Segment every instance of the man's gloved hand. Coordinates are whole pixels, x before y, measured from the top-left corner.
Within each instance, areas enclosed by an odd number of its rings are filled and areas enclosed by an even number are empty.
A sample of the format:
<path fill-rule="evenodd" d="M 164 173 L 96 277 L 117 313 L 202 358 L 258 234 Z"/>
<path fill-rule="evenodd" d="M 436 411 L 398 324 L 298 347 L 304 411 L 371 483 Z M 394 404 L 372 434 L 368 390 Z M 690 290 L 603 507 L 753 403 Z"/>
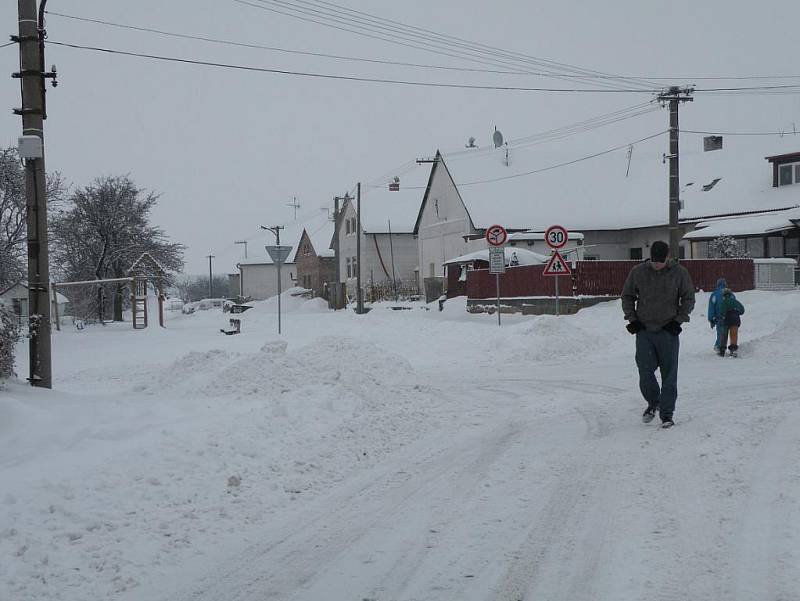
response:
<path fill-rule="evenodd" d="M 678 336 L 682 332 L 682 328 L 679 323 L 673 320 L 666 324 L 663 329 L 674 336 Z"/>
<path fill-rule="evenodd" d="M 710 328 L 713 329 L 716 327 L 716 323 L 715 320 L 709 320 Z"/>
<path fill-rule="evenodd" d="M 635 334 L 644 329 L 644 325 L 639 320 L 635 320 L 630 322 L 626 325 L 626 328 L 630 334 Z"/>

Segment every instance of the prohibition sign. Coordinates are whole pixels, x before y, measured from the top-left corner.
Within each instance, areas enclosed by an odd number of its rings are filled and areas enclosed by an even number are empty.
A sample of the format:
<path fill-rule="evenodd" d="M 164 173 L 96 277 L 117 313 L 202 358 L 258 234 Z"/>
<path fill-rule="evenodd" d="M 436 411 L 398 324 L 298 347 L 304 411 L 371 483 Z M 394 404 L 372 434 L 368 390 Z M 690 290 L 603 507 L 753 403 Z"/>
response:
<path fill-rule="evenodd" d="M 506 229 L 500 225 L 491 225 L 486 231 L 486 239 L 489 245 L 497 247 L 502 246 L 506 242 L 508 237 Z"/>
<path fill-rule="evenodd" d="M 564 247 L 568 240 L 568 233 L 566 229 L 559 225 L 552 225 L 545 231 L 545 241 L 551 248 L 556 249 Z"/>

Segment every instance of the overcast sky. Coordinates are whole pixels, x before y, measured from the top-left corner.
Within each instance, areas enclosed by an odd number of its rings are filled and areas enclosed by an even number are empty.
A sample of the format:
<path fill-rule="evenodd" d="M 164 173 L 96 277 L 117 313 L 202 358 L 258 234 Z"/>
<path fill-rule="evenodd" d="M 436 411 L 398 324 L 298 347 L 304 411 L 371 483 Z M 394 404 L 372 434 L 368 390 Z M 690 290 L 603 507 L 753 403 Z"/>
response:
<path fill-rule="evenodd" d="M 314 213 L 360 181 L 371 181 L 439 148 L 460 149 L 471 135 L 486 146 L 495 125 L 511 140 L 650 100 L 650 94 L 618 93 L 587 94 L 433 88 L 323 79 L 161 62 L 48 45 L 46 63 L 58 65 L 59 87 L 47 93 L 49 118 L 45 124 L 48 171 L 58 170 L 78 187 L 98 176 L 129 173 L 139 186 L 162 194 L 153 220 L 186 246 L 187 273 L 207 271 L 206 254 L 215 253 L 214 272 L 229 273 L 243 253 L 232 241 L 249 238 L 251 257 L 269 241 L 258 225 L 290 222 L 295 211 L 286 204 L 298 197 L 300 218 Z M 796 1 L 762 2 L 703 0 L 584 2 L 478 2 L 474 1 L 404 2 L 336 0 L 342 6 L 467 40 L 603 72 L 673 80 L 659 83 L 696 84 L 698 88 L 800 83 L 796 44 L 800 5 Z M 118 2 L 48 0 L 48 10 L 81 17 L 299 51 L 472 69 L 501 68 L 365 37 L 228 0 L 142 0 Z M 128 51 L 276 69 L 374 78 L 481 85 L 571 88 L 595 87 L 597 83 L 530 76 L 363 63 L 201 42 L 109 27 L 51 15 L 46 26 L 50 40 Z M 800 93 L 787 94 L 725 95 L 697 93 L 695 102 L 681 108 L 681 127 L 727 131 L 768 131 L 800 128 Z M 571 139 L 575 157 L 619 145 L 667 128 L 667 113 L 663 109 Z M 7 77 L 0 89 L 0 143 L 14 146 L 22 125 L 11 109 L 20 105 L 18 82 Z M 0 3 L 0 19 L 10 34 L 16 31 L 16 1 Z M 9 75 L 18 68 L 17 48 L 0 48 L 0 70 Z M 798 75 L 794 80 L 710 81 L 700 77 Z M 531 170 L 551 163 L 546 143 L 528 158 Z M 657 151 L 667 151 L 666 138 L 661 137 Z"/>

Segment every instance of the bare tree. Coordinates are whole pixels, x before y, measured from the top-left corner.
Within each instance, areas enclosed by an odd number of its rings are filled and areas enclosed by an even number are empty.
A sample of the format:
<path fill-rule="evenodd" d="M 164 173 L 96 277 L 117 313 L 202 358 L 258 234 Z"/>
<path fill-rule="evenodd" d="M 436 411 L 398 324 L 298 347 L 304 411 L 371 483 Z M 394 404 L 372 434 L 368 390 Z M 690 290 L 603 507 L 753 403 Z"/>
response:
<path fill-rule="evenodd" d="M 170 272 L 180 271 L 183 266 L 183 245 L 170 241 L 162 229 L 150 223 L 152 209 L 157 203 L 158 195 L 138 188 L 128 176 L 99 177 L 91 184 L 74 192 L 52 221 L 53 243 L 53 266 L 64 279 L 83 280 L 127 277 L 130 266 L 143 252 L 147 252 Z M 89 315 L 89 307 L 101 322 L 105 318 L 109 291 L 113 297 L 113 319 L 121 321 L 125 297 L 123 284 L 117 283 L 109 290 L 107 286 L 97 285 L 93 299 L 85 297 L 71 300 L 82 305 L 84 314 Z"/>
<path fill-rule="evenodd" d="M 24 278 L 26 269 L 25 252 L 27 235 L 26 220 L 25 178 L 22 164 L 16 148 L 0 148 L 0 290 Z M 48 204 L 55 208 L 61 202 L 66 191 L 66 186 L 60 174 L 52 173 L 47 176 L 47 188 Z"/>

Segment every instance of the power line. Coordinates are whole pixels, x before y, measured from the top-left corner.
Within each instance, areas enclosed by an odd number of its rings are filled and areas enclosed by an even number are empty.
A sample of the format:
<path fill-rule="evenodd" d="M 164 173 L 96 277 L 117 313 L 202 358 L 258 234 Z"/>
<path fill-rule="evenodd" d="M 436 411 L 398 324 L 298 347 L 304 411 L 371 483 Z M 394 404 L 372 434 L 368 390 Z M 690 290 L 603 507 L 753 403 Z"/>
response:
<path fill-rule="evenodd" d="M 368 15 L 369 19 L 359 18 L 353 23 L 353 17 L 347 14 L 345 18 L 340 16 L 342 10 L 358 14 L 358 12 L 338 6 L 340 14 L 318 7 L 310 8 L 279 0 L 255 0 L 258 4 L 245 0 L 233 0 L 238 3 L 362 36 L 396 44 L 408 46 L 406 42 L 399 42 L 398 38 L 416 44 L 411 47 L 462 59 L 467 59 L 496 66 L 520 68 L 520 63 L 534 64 L 540 67 L 552 68 L 557 63 L 489 47 L 456 38 Z M 583 73 L 579 67 L 567 66 L 558 68 L 572 70 L 574 78 L 581 81 Z M 616 85 L 606 81 L 591 83 L 608 87 Z M 543 76 L 560 78 L 561 73 L 551 72 Z M 628 85 L 641 85 L 641 82 L 624 82 Z M 425 32 L 422 36 L 413 30 Z M 618 76 L 608 76 L 612 79 L 618 80 Z M 285 9 L 279 11 L 275 6 Z M 385 32 L 391 30 L 391 36 Z M 429 33 L 434 35 L 433 41 Z M 297 14 L 285 10 L 293 11 Z"/>
<path fill-rule="evenodd" d="M 592 75 L 620 81 L 625 81 L 628 86 L 632 83 L 641 85 L 640 78 L 633 78 L 610 74 L 565 63 L 555 61 L 476 42 L 454 36 L 443 34 L 427 29 L 413 26 L 394 20 L 378 17 L 369 13 L 352 9 L 324 0 L 294 0 L 300 4 L 323 5 L 337 9 L 339 13 L 356 15 L 367 17 L 367 21 L 375 22 L 379 24 L 390 23 L 405 29 L 432 35 L 441 40 L 450 40 L 462 46 L 489 51 L 490 54 L 512 58 L 535 64 L 542 64 L 583 75 Z M 651 82 L 644 82 L 651 86 Z M 262 2 L 267 0 L 256 0 Z"/>
<path fill-rule="evenodd" d="M 713 131 L 705 131 L 682 129 L 679 132 L 684 133 L 711 135 L 742 136 L 778 136 L 782 137 L 792 135 L 796 135 L 800 132 L 796 131 L 783 131 L 761 132 L 735 132 Z"/>
<path fill-rule="evenodd" d="M 537 92 L 592 93 L 642 93 L 653 94 L 654 90 L 634 89 L 624 89 L 561 88 L 463 84 L 436 82 L 429 82 L 384 78 L 375 78 L 317 73 L 241 65 L 232 63 L 225 63 L 182 58 L 126 51 L 48 40 L 49 44 L 76 49 L 169 62 L 206 66 L 236 70 L 337 80 L 442 88 L 508 91 Z"/>
<path fill-rule="evenodd" d="M 17 42 L 10 42 L 0 45 L 0 49 L 3 48 L 5 48 L 13 45 Z"/>
<path fill-rule="evenodd" d="M 664 130 L 654 134 L 611 148 L 589 155 L 576 159 L 552 165 L 542 168 L 501 177 L 458 183 L 458 187 L 490 183 L 523 177 L 545 172 L 578 163 L 612 153 L 660 136 L 668 132 L 670 130 Z M 425 186 L 406 186 L 405 189 L 425 189 Z"/>
<path fill-rule="evenodd" d="M 155 34 L 165 36 L 244 48 L 270 51 L 338 60 L 397 66 L 466 72 L 474 72 L 494 74 L 529 75 L 523 71 L 508 71 L 416 63 L 340 55 L 297 50 L 236 41 L 176 32 L 141 26 L 137 26 L 90 18 L 50 11 L 46 11 L 48 15 L 89 23 L 98 24 L 111 27 Z"/>
<path fill-rule="evenodd" d="M 670 130 L 664 130 L 657 133 L 606 150 L 569 161 L 530 171 L 497 178 L 461 183 L 460 186 L 474 185 L 508 180 L 544 172 L 571 165 L 605 155 L 660 136 L 668 132 Z"/>

